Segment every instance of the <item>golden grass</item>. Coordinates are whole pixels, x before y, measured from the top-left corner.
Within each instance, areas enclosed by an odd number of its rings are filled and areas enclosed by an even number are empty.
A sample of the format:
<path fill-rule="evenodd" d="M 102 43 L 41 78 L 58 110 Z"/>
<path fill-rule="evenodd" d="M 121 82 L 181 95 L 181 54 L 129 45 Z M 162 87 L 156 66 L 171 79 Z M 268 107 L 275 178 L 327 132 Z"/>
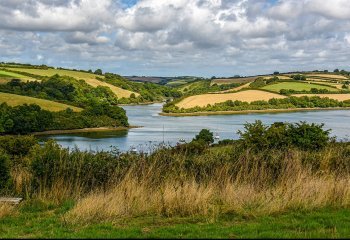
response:
<path fill-rule="evenodd" d="M 313 89 L 311 88 L 321 89 L 325 89 L 329 91 L 338 92 L 338 89 L 334 87 L 324 85 L 320 85 L 311 83 L 303 82 L 297 82 L 293 81 L 295 82 L 279 82 L 277 83 L 264 86 L 262 89 L 270 90 L 271 91 L 280 92 L 280 90 L 285 89 L 289 89 L 297 91 L 309 91 Z"/>
<path fill-rule="evenodd" d="M 307 78 L 307 81 L 312 83 L 319 84 L 327 85 L 333 87 L 334 87 L 338 89 L 342 89 L 343 84 L 337 83 L 333 83 L 329 81 L 317 79 L 309 78 Z"/>
<path fill-rule="evenodd" d="M 234 101 L 237 100 L 247 102 L 251 102 L 260 100 L 264 100 L 266 101 L 274 98 L 278 99 L 285 98 L 285 96 L 264 91 L 256 90 L 246 90 L 248 91 L 243 91 L 235 93 L 211 94 L 207 94 L 191 96 L 184 99 L 176 105 L 180 108 L 190 108 L 198 106 L 200 107 L 204 107 L 210 104 L 212 105 L 230 100 Z"/>
<path fill-rule="evenodd" d="M 314 73 L 310 73 L 305 75 L 308 77 L 313 77 L 311 76 L 326 78 L 332 78 L 336 80 L 338 79 L 341 80 L 345 80 L 349 79 L 347 78 L 346 77 L 342 75 L 332 74 L 324 74 Z"/>
<path fill-rule="evenodd" d="M 295 94 L 291 96 L 301 97 L 302 96 L 306 96 L 310 97 L 313 96 L 317 96 L 323 98 L 327 98 L 325 97 L 332 99 L 340 101 L 350 100 L 350 94 Z"/>
<path fill-rule="evenodd" d="M 247 77 L 243 78 L 229 78 L 215 79 L 211 81 L 211 85 L 215 84 L 220 85 L 236 83 L 245 83 L 254 81 L 254 80 L 259 77 Z"/>
<path fill-rule="evenodd" d="M 265 79 L 276 77 L 277 77 L 282 80 L 291 80 L 290 76 L 284 75 L 270 75 L 268 76 L 264 76 Z"/>
<path fill-rule="evenodd" d="M 119 98 L 129 98 L 132 93 L 134 93 L 136 97 L 140 95 L 138 93 L 123 89 L 107 83 L 105 82 L 100 81 L 95 79 L 84 79 L 88 85 L 95 87 L 102 86 L 110 88 L 115 95 Z"/>
<path fill-rule="evenodd" d="M 104 77 L 95 74 L 77 71 L 66 70 L 60 69 L 36 69 L 16 68 L 7 68 L 7 69 L 15 71 L 24 72 L 42 76 L 52 76 L 56 74 L 63 76 L 67 76 L 75 78 L 84 80 L 86 83 L 93 87 L 103 86 L 108 87 L 112 90 L 113 93 L 117 95 L 118 98 L 129 98 L 132 93 L 133 93 L 137 96 L 139 96 L 139 94 L 131 91 L 120 88 L 102 81 L 97 80 L 96 77 Z"/>
<path fill-rule="evenodd" d="M 70 108 L 73 110 L 78 112 L 83 110 L 80 108 L 52 101 L 41 99 L 30 97 L 13 94 L 5 93 L 0 93 L 0 103 L 6 102 L 9 106 L 16 106 L 26 104 L 36 104 L 40 106 L 42 108 L 46 110 L 53 111 L 60 111 L 68 109 L 66 108 Z"/>
<path fill-rule="evenodd" d="M 6 78 L 0 78 L 0 84 L 5 84 L 9 82 L 10 80 Z"/>
<path fill-rule="evenodd" d="M 0 219 L 7 216 L 12 215 L 14 210 L 14 206 L 9 204 L 4 203 L 0 203 Z"/>
<path fill-rule="evenodd" d="M 350 177 L 317 176 L 305 171 L 297 171 L 293 176 L 289 176 L 273 187 L 261 187 L 251 184 L 247 184 L 230 181 L 226 178 L 221 179 L 221 183 L 214 181 L 207 183 L 198 183 L 193 180 L 188 180 L 184 182 L 169 181 L 160 187 L 147 184 L 147 179 L 140 182 L 128 176 L 124 181 L 105 193 L 93 193 L 81 199 L 73 209 L 66 215 L 67 219 L 73 222 L 96 222 L 117 219 L 123 217 L 132 217 L 146 215 L 158 215 L 170 217 L 175 216 L 194 216 L 199 215 L 211 219 L 216 218 L 219 214 L 234 213 L 251 216 L 279 213 L 292 209 L 314 209 L 331 205 L 335 207 L 344 207 L 350 204 Z"/>

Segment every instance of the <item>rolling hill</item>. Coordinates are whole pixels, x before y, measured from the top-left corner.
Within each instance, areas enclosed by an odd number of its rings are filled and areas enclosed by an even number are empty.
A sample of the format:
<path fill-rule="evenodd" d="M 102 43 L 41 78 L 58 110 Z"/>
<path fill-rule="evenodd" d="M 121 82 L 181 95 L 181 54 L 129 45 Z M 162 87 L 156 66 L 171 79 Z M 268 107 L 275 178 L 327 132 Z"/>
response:
<path fill-rule="evenodd" d="M 243 91 L 235 93 L 210 94 L 206 94 L 191 96 L 184 99 L 175 105 L 179 107 L 185 109 L 192 108 L 197 106 L 200 107 L 204 107 L 210 104 L 212 105 L 230 100 L 234 101 L 236 100 L 246 102 L 250 102 L 262 100 L 266 101 L 275 98 L 277 99 L 286 98 L 285 96 L 264 91 L 256 90 L 246 90 L 248 91 Z"/>
<path fill-rule="evenodd" d="M 43 109 L 55 112 L 66 110 L 67 108 L 71 108 L 74 111 L 79 112 L 83 110 L 80 108 L 52 101 L 41 99 L 30 97 L 20 95 L 5 93 L 0 92 L 0 103 L 6 103 L 10 106 L 16 106 L 26 104 L 36 104 L 38 105 Z"/>
<path fill-rule="evenodd" d="M 102 77 L 103 79 L 103 76 L 98 75 L 90 73 L 78 71 L 59 69 L 54 69 L 52 68 L 46 69 L 24 68 L 5 68 L 11 71 L 28 73 L 41 76 L 48 76 L 48 77 L 52 76 L 56 74 L 63 76 L 67 76 L 75 78 L 84 80 L 86 83 L 93 87 L 102 86 L 109 87 L 115 95 L 119 98 L 129 98 L 131 94 L 135 93 L 135 96 L 139 96 L 139 93 L 134 92 L 127 90 L 121 88 L 105 82 L 95 79 L 98 77 Z"/>

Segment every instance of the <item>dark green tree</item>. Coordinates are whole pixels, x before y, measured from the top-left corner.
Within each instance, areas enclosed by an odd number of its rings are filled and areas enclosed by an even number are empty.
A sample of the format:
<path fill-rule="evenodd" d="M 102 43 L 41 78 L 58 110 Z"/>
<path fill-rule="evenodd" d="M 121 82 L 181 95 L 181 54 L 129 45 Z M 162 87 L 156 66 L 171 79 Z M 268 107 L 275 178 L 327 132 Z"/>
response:
<path fill-rule="evenodd" d="M 98 75 L 102 75 L 103 73 L 101 69 L 96 69 L 98 70 L 95 70 L 94 74 Z"/>
<path fill-rule="evenodd" d="M 199 133 L 199 134 L 195 136 L 194 141 L 203 141 L 208 144 L 213 143 L 214 141 L 213 134 L 210 130 L 206 129 L 202 129 Z"/>

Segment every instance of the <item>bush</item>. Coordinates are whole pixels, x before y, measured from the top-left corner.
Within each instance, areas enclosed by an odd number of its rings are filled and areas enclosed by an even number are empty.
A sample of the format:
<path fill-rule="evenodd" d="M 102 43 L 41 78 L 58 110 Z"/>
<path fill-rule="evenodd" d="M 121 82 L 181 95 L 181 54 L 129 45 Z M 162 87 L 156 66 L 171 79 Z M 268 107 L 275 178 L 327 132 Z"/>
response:
<path fill-rule="evenodd" d="M 40 192 L 44 190 L 49 191 L 57 186 L 55 184 L 63 182 L 68 182 L 71 187 L 71 191 L 77 190 L 84 192 L 99 187 L 105 187 L 113 180 L 119 179 L 117 174 L 123 174 L 123 170 L 127 164 L 124 160 L 105 152 L 100 152 L 96 153 L 92 152 L 83 152 L 76 149 L 70 151 L 67 149 L 63 149 L 54 141 L 50 140 L 42 147 L 38 146 L 30 153 L 29 158 L 31 162 L 31 173 L 33 177 L 32 186 Z"/>
<path fill-rule="evenodd" d="M 213 143 L 214 142 L 213 133 L 207 129 L 202 129 L 199 133 L 199 134 L 195 136 L 194 141 L 200 141 L 200 140 L 206 143 L 207 144 Z"/>
<path fill-rule="evenodd" d="M 9 155 L 14 156 L 23 156 L 27 155 L 32 148 L 38 144 L 38 139 L 33 136 L 0 136 L 0 152 L 1 150 L 4 152 Z"/>
<path fill-rule="evenodd" d="M 240 138 L 240 142 L 244 148 L 250 148 L 258 151 L 262 149 L 278 149 L 291 147 L 295 147 L 304 150 L 316 150 L 323 149 L 329 143 L 331 139 L 329 136 L 330 130 L 323 130 L 323 124 L 319 125 L 314 123 L 310 124 L 303 122 L 294 124 L 277 122 L 269 126 L 264 125 L 261 121 L 257 121 L 254 123 L 248 123 L 244 125 L 245 131 L 238 131 Z"/>
<path fill-rule="evenodd" d="M 306 150 L 316 150 L 323 149 L 329 143 L 331 139 L 329 136 L 331 130 L 323 130 L 324 124 L 314 124 L 316 123 L 309 124 L 305 122 L 293 124 L 288 124 L 288 137 L 293 145 L 301 149 Z"/>

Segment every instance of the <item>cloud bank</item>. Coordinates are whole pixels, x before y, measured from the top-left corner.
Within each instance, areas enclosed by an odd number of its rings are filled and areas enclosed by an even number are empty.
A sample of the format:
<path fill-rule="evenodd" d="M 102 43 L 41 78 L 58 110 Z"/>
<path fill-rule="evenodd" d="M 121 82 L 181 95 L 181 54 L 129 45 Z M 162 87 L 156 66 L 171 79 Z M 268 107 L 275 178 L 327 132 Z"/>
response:
<path fill-rule="evenodd" d="M 2 0 L 0 4 L 0 61 L 16 61 L 76 68 L 102 68 L 106 70 L 128 75 L 172 75 L 231 76 L 236 74 L 249 75 L 279 71 L 348 68 L 348 57 L 350 53 L 350 1 L 346 0 L 325 1 L 321 0 L 153 0 L 126 1 L 99 0 Z"/>

